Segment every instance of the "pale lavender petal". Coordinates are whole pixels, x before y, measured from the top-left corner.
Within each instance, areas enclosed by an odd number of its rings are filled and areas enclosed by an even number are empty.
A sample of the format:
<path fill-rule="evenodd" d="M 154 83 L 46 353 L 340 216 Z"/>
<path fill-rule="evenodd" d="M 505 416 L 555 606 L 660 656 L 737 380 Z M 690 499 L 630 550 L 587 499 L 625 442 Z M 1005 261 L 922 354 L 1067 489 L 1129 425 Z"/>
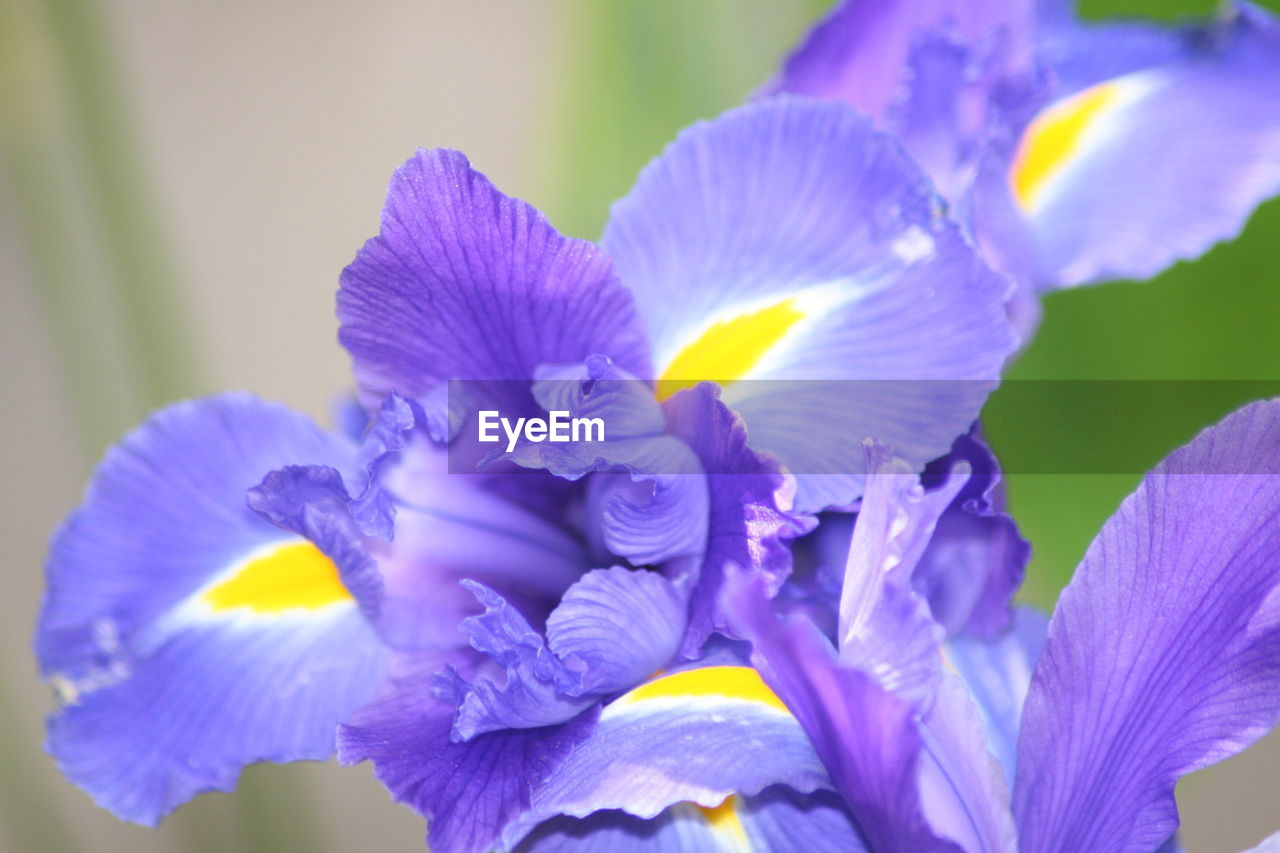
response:
<path fill-rule="evenodd" d="M 511 845 L 540 823 L 559 815 L 583 818 L 601 810 L 617 809 L 642 818 L 653 818 L 678 802 L 689 801 L 710 809 L 732 794 L 753 795 L 779 782 L 803 792 L 830 786 L 830 778 L 801 726 L 748 665 L 719 663 L 666 673 L 605 706 L 594 729 L 533 794 L 532 808 L 508 829 L 505 841 Z"/>
<path fill-rule="evenodd" d="M 798 478 L 797 508 L 804 511 L 851 504 L 862 488 L 861 461 L 847 449 L 870 436 L 892 446 L 918 468 L 947 451 L 955 437 L 968 429 L 1016 342 L 1003 310 L 1009 284 L 987 268 L 946 212 L 925 176 L 892 138 L 878 133 L 849 105 L 781 95 L 754 103 L 684 132 L 640 177 L 631 193 L 616 204 L 602 243 L 633 293 L 654 348 L 660 392 L 706 379 L 725 384 L 724 402 L 745 419 L 753 449 L 775 454 Z M 771 330 L 760 349 L 731 364 L 703 359 L 737 323 Z"/>
<path fill-rule="evenodd" d="M 656 572 L 616 567 L 590 572 L 568 590 L 547 621 L 547 646 L 570 670 L 580 674 L 579 692 L 606 694 L 629 689 L 666 666 L 674 658 L 685 630 L 687 601 L 666 578 Z"/>
<path fill-rule="evenodd" d="M 543 824 L 515 848 L 522 853 L 626 853 L 685 853 L 689 851 L 718 851 L 738 853 L 746 849 L 785 853 L 861 853 L 866 849 L 846 808 L 837 795 L 824 790 L 802 795 L 784 786 L 774 786 L 753 797 L 734 796 L 713 810 L 679 802 L 648 821 L 620 811 L 601 811 L 584 818 L 557 817 Z"/>
<path fill-rule="evenodd" d="M 48 582 L 35 637 L 42 673 L 59 691 L 63 707 L 49 718 L 47 747 L 68 777 L 121 818 L 150 825 L 201 791 L 232 789 L 243 766 L 256 761 L 320 760 L 333 753 L 335 726 L 373 694 L 387 666 L 387 653 L 356 602 L 375 609 L 377 579 L 349 515 L 341 470 L 358 482 L 357 447 L 344 437 L 321 432 L 307 417 L 241 393 L 176 404 L 157 413 L 110 451 L 93 478 L 83 504 L 54 538 L 46 569 Z M 297 468 L 300 490 L 319 500 L 277 510 L 278 526 L 246 506 L 246 491 L 271 470 L 292 463 L 315 463 Z M 277 568 L 297 568 L 289 594 L 273 596 L 269 584 L 234 585 L 256 569 L 268 576 Z"/>
<path fill-rule="evenodd" d="M 1006 784 L 1012 791 L 1016 761 L 1016 751 L 1021 713 L 1033 671 L 1044 643 L 1048 620 L 1044 614 L 1027 608 L 1015 608 L 1011 624 L 995 638 L 980 638 L 971 634 L 961 634 L 949 640 L 945 647 L 946 660 L 964 682 L 977 705 L 985 724 L 987 745 L 1004 768 Z"/>
<path fill-rule="evenodd" d="M 931 687 L 928 682 L 937 671 L 936 648 L 942 639 L 940 627 L 933 622 L 924 599 L 914 591 L 911 581 L 918 562 L 928 545 L 938 520 L 964 485 L 969 473 L 967 461 L 959 461 L 944 483 L 927 492 L 909 465 L 882 445 L 869 443 L 865 449 L 870 476 L 854 530 L 845 570 L 839 610 L 838 645 L 842 662 L 885 673 L 885 686 L 892 690 L 927 694 Z M 903 645 L 904 636 L 912 641 Z"/>
<path fill-rule="evenodd" d="M 1196 258 L 1214 244 L 1237 235 L 1257 205 L 1280 192 L 1280 103 L 1272 94 L 1280 89 L 1280 23 L 1259 7 L 1235 3 L 1217 21 L 1176 29 L 1130 24 L 1101 25 L 1079 24 L 1049 27 L 1043 35 L 1038 49 L 1057 85 L 1051 102 L 1023 135 L 1010 170 L 1011 183 L 1033 235 L 1037 283 L 1045 289 L 1119 278 L 1147 279 L 1178 260 Z M 1061 116 L 1080 122 L 1078 133 L 1064 141 L 1044 129 Z"/>

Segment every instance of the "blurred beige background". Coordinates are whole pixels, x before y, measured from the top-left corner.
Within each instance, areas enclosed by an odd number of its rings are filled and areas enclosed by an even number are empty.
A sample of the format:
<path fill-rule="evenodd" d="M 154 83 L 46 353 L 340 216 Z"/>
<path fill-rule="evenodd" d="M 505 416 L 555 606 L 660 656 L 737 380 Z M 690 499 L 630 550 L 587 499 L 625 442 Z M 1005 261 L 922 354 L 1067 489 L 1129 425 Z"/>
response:
<path fill-rule="evenodd" d="M 176 252 L 180 300 L 202 375 L 189 394 L 243 387 L 326 419 L 330 400 L 349 384 L 346 356 L 336 344 L 332 297 L 339 272 L 376 228 L 389 173 L 418 146 L 460 147 L 507 192 L 529 195 L 542 111 L 556 66 L 559 5 L 528 2 L 385 2 L 363 5 L 324 1 L 173 3 L 116 0 L 104 16 L 115 47 L 155 202 Z M 207 795 L 153 831 L 120 823 L 63 780 L 40 750 L 42 714 L 52 706 L 29 651 L 47 535 L 77 500 L 92 460 L 78 449 L 74 419 L 79 416 L 53 339 L 8 185 L 0 188 L 0 385 L 4 393 L 0 470 L 5 471 L 0 534 L 8 545 L 0 619 L 0 798 L 0 850 L 159 851 L 189 850 L 421 850 L 423 821 L 391 802 L 364 767 L 344 770 L 320 764 L 258 769 L 248 779 L 257 807 L 241 796 Z M 110 333 L 115 328 L 108 296 L 94 292 L 71 309 L 88 324 L 103 318 L 95 343 L 100 374 L 123 396 L 129 393 Z M 74 188 L 81 165 L 69 156 L 63 179 Z M 281 827 L 272 818 L 276 803 L 290 807 Z M 54 828 L 31 819 L 41 812 Z M 70 234 L 66 251 L 79 251 Z"/>
<path fill-rule="evenodd" d="M 172 249 L 177 305 L 198 372 L 183 394 L 243 387 L 326 419 L 330 400 L 348 384 L 347 360 L 335 341 L 332 295 L 341 269 L 376 226 L 389 173 L 417 146 L 459 147 L 505 191 L 547 206 L 557 203 L 549 180 L 573 180 L 571 168 L 547 166 L 551 147 L 568 132 L 607 135 L 606 127 L 561 128 L 560 89 L 574 72 L 565 61 L 591 19 L 590 3 L 477 0 L 465 3 L 396 0 L 360 5 L 327 1 L 160 3 L 155 0 L 116 0 L 100 11 L 126 96 L 117 106 L 131 123 L 142 168 L 139 178 Z M 62 779 L 40 749 L 42 714 L 52 706 L 29 653 L 46 536 L 74 503 L 105 438 L 129 426 L 144 406 L 122 355 L 128 320 L 110 294 L 90 224 L 74 215 L 63 221 L 52 262 L 64 264 L 79 286 L 73 294 L 48 292 L 35 282 L 42 267 L 23 219 L 19 175 L 0 173 L 0 387 L 4 400 L 0 465 L 5 474 L 0 523 L 7 554 L 0 619 L 0 851 L 421 850 L 422 821 L 387 798 L 365 769 L 311 765 L 253 769 L 236 795 L 206 795 L 155 832 L 119 823 Z M 1274 735 L 1268 744 L 1188 782 L 1185 837 L 1192 851 L 1239 851 L 1280 825 L 1276 767 L 1280 742 Z M 51 72 L 48 88 L 10 78 L 4 88 L 30 116 L 35 142 L 56 166 L 52 177 L 68 199 L 81 195 L 87 167 L 61 100 L 55 53 L 34 0 L 0 0 L 0 50 Z M 717 14 L 750 13 L 770 40 L 751 50 L 753 69 L 767 69 L 797 34 L 804 18 L 760 3 L 720 4 Z M 679 7 L 665 3 L 658 26 L 680 27 Z M 613 47 L 607 40 L 590 53 L 607 63 Z M 71 328 L 74 347 L 50 330 Z M 654 73 L 674 73 L 655 55 Z"/>

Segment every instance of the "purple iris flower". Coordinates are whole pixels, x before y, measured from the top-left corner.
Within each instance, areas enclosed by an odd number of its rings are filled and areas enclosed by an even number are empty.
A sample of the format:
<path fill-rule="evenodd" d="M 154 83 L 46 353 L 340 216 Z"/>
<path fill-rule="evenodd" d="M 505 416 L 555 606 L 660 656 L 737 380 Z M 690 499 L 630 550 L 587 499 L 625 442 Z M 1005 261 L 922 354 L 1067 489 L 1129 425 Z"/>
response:
<path fill-rule="evenodd" d="M 353 357 L 355 375 L 369 406 L 391 389 L 421 403 L 439 438 L 456 435 L 467 412 L 484 406 L 513 416 L 541 412 L 530 393 L 511 383 L 602 355 L 626 375 L 652 381 L 659 399 L 706 379 L 722 384 L 725 402 L 747 423 L 754 449 L 771 453 L 799 477 L 796 505 L 802 512 L 852 504 L 861 488 L 860 461 L 847 449 L 872 436 L 890 444 L 918 467 L 941 455 L 972 422 L 1017 342 L 1003 313 L 1009 284 L 985 267 L 919 169 L 895 140 L 875 131 L 848 105 L 801 98 L 777 98 L 743 107 L 685 131 L 640 176 L 631 193 L 615 204 L 600 246 L 561 237 L 533 207 L 502 195 L 457 152 L 419 152 L 392 179 L 380 235 L 370 240 L 344 273 L 339 298 L 340 338 Z M 450 379 L 469 379 L 470 401 L 446 392 Z"/>
<path fill-rule="evenodd" d="M 747 106 L 684 132 L 617 206 L 601 247 L 560 236 L 533 207 L 501 194 L 456 151 L 420 151 L 393 178 L 380 232 L 343 274 L 338 311 L 365 414 L 328 433 L 304 417 L 243 394 L 179 404 L 153 416 L 106 457 L 81 506 L 54 539 L 36 642 L 43 675 L 59 688 L 64 706 L 50 717 L 48 748 L 66 775 L 121 817 L 150 825 L 200 791 L 230 788 L 246 763 L 329 758 L 340 722 L 342 760 L 372 759 L 391 792 L 431 816 L 432 846 L 445 852 L 514 843 L 531 831 L 553 846 L 548 822 L 616 812 L 619 825 L 654 818 L 677 837 L 736 796 L 713 829 L 731 840 L 746 822 L 773 833 L 809 814 L 853 832 L 812 744 L 751 667 L 723 603 L 727 579 L 743 570 L 777 593 L 790 573 L 789 541 L 813 526 L 801 511 L 855 503 L 864 478 L 856 443 L 871 434 L 895 443 L 918 469 L 967 429 L 1016 341 L 1004 314 L 1007 285 L 982 263 L 912 160 L 846 105 L 790 97 Z M 482 404 L 513 416 L 536 413 L 563 393 L 566 409 L 602 411 L 627 430 L 594 447 L 519 447 L 493 468 L 450 474 L 450 443 Z M 813 416 L 822 394 L 796 379 L 871 381 L 820 430 Z M 838 473 L 815 479 L 785 473 L 816 456 Z M 629 773 L 644 772 L 664 784 L 634 785 Z"/>
<path fill-rule="evenodd" d="M 523 601 L 552 603 L 588 567 L 579 543 L 552 522 L 466 478 L 452 478 L 421 463 L 413 406 L 393 394 L 371 420 L 362 442 L 321 430 L 305 417 L 242 393 L 170 406 L 155 415 L 111 451 L 96 473 L 82 505 L 56 534 L 47 565 L 47 588 L 37 629 L 36 648 L 43 674 L 56 686 L 64 707 L 50 718 L 47 747 L 65 774 L 120 817 L 149 825 L 202 790 L 230 789 L 247 762 L 329 758 L 333 754 L 335 725 L 374 697 L 397 652 L 444 655 L 466 645 L 455 629 L 472 604 L 451 592 L 461 577 L 520 592 Z M 421 503 L 408 504 L 394 491 L 412 467 Z M 397 537 L 386 542 L 394 515 Z"/>
<path fill-rule="evenodd" d="M 902 140 L 981 241 L 988 260 L 1020 282 L 1014 317 L 1027 334 L 1037 318 L 1039 292 L 1117 278 L 1148 278 L 1177 260 L 1197 257 L 1214 243 L 1237 234 L 1256 205 L 1280 191 L 1280 103 L 1269 94 L 1280 89 L 1280 25 L 1262 9 L 1244 2 L 1229 3 L 1215 20 L 1176 28 L 1130 23 L 1091 24 L 1077 21 L 1067 0 L 976 2 L 844 0 L 809 35 L 764 92 L 788 92 L 840 99 L 856 106 Z"/>
<path fill-rule="evenodd" d="M 810 736 L 870 851 L 966 850 L 1091 851 L 1177 849 L 1174 786 L 1179 777 L 1236 753 L 1261 737 L 1280 720 L 1280 477 L 1280 399 L 1249 405 L 1208 430 L 1156 467 L 1099 533 L 1050 620 L 1020 608 L 1005 631 L 987 639 L 966 631 L 951 636 L 918 585 L 923 559 L 968 471 L 962 462 L 938 488 L 925 489 L 906 465 L 878 446 L 872 447 L 873 470 L 849 547 L 833 632 L 825 632 L 801 609 L 771 604 L 751 580 L 732 588 L 731 606 L 753 646 L 752 661 Z M 1277 849 L 1279 834 L 1258 849 Z"/>
<path fill-rule="evenodd" d="M 496 849 L 955 850 L 1155 848 L 1175 834 L 1174 779 L 1246 745 L 1275 722 L 1278 404 L 1249 407 L 1171 457 L 1106 527 L 1051 622 L 1010 607 L 1029 552 L 1004 508 L 994 458 L 970 426 L 1017 341 L 1005 313 L 1010 290 L 971 242 L 1023 282 L 1077 283 L 1120 262 L 1062 231 L 1037 231 L 1091 166 L 1054 160 L 1024 187 L 1018 177 L 1050 120 L 1075 91 L 1102 104 L 1079 121 L 1152 121 L 1141 110 L 1248 69 L 1271 81 L 1270 25 L 1252 10 L 1196 37 L 1141 35 L 1125 60 L 1166 63 L 1093 71 L 1067 50 L 1085 35 L 1062 17 L 980 5 L 964 11 L 843 6 L 787 67 L 786 79 L 847 81 L 850 104 L 786 94 L 763 99 L 683 132 L 616 206 L 600 245 L 561 236 L 532 206 L 502 194 L 457 151 L 419 151 L 392 178 L 380 230 L 343 273 L 338 300 L 341 340 L 352 356 L 362 414 L 337 433 L 244 394 L 180 404 L 156 414 L 110 453 L 51 550 L 36 653 L 65 704 L 49 721 L 49 748 L 67 775 L 120 817 L 151 824 L 202 790 L 227 789 L 251 761 L 369 760 L 392 795 L 428 817 L 430 847 L 443 853 Z M 482 409 L 519 419 L 559 410 L 610 424 L 607 438 L 553 445 L 526 438 L 458 474 L 455 457 Z M 1236 224 L 1274 178 L 1266 110 L 1238 133 L 1249 168 L 1219 212 Z M 1218 234 L 1190 214 L 1158 225 L 1178 237 Z M 1095 163 L 1096 134 L 1081 132 L 1068 152 Z M 881 78 L 858 71 L 869 45 Z M 935 181 L 965 218 L 956 225 Z"/>

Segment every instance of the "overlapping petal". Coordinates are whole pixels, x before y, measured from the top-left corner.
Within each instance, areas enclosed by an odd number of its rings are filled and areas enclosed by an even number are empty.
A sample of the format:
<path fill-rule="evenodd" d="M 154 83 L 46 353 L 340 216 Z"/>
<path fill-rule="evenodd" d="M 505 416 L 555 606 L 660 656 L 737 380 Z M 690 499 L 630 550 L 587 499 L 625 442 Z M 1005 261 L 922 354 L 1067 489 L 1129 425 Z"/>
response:
<path fill-rule="evenodd" d="M 418 428 L 396 460 L 382 469 L 381 489 L 397 510 L 394 541 L 370 543 L 386 590 L 378 628 L 388 643 L 401 651 L 439 653 L 465 648 L 467 640 L 457 627 L 464 618 L 481 612 L 473 596 L 458 583 L 468 578 L 489 587 L 536 618 L 545 618 L 567 588 L 592 566 L 582 540 L 564 523 L 565 506 L 580 498 L 564 492 L 565 482 L 548 474 L 493 475 L 449 473 L 449 450 Z"/>
<path fill-rule="evenodd" d="M 1234 754 L 1267 732 L 1280 718 L 1280 454 L 1280 400 L 1251 404 L 1209 429 L 1157 467 L 1105 525 L 1061 597 L 1023 709 L 1014 803 L 1023 850 L 1154 850 L 1178 828 L 1173 788 L 1179 776 Z"/>
<path fill-rule="evenodd" d="M 668 432 L 665 415 L 647 383 L 636 380 L 601 356 L 591 357 L 583 368 L 564 367 L 539 373 L 544 377 L 534 385 L 533 394 L 545 410 L 559 408 L 573 418 L 599 419 L 604 425 L 604 441 L 572 441 L 556 445 L 522 441 L 508 457 L 521 466 L 546 469 L 560 477 L 577 479 L 596 472 L 588 488 L 593 527 L 597 525 L 600 540 L 610 553 L 638 564 L 655 564 L 681 557 L 698 558 L 707 546 L 708 487 L 701 462 L 688 445 Z"/>
<path fill-rule="evenodd" d="M 867 447 L 870 476 L 849 549 L 839 610 L 838 653 L 810 621 L 794 613 L 779 621 L 757 586 L 743 583 L 731 593 L 731 603 L 753 648 L 753 661 L 804 725 L 873 848 L 891 850 L 1012 850 L 1013 828 L 1007 792 L 997 761 L 987 752 L 983 718 L 960 680 L 944 671 L 940 647 L 945 631 L 931 618 L 927 601 L 913 588 L 912 575 L 940 517 L 967 481 L 967 464 L 961 463 L 933 491 L 926 491 L 908 465 L 879 445 Z"/>
<path fill-rule="evenodd" d="M 341 341 L 351 354 L 357 380 L 367 404 L 373 405 L 393 390 L 424 404 L 438 437 L 457 426 L 458 412 L 449 413 L 447 380 L 531 380 L 539 363 L 576 363 L 595 353 L 606 354 L 635 376 L 648 374 L 648 353 L 630 297 L 617 281 L 608 258 L 589 242 L 561 237 L 540 213 L 526 203 L 503 195 L 456 150 L 420 150 L 392 176 L 380 234 L 368 242 L 343 274 L 338 299 Z M 478 382 L 469 390 L 513 415 L 532 405 L 526 395 L 510 395 L 514 385 L 503 383 L 487 387 Z"/>
<path fill-rule="evenodd" d="M 597 812 L 584 819 L 562 817 L 545 822 L 515 848 L 520 853 L 571 853 L 641 851 L 680 853 L 691 850 L 736 853 L 751 850 L 766 850 L 775 853 L 861 853 L 865 848 L 848 812 L 837 796 L 824 790 L 801 795 L 784 786 L 774 786 L 753 797 L 731 796 L 713 810 L 681 802 L 648 821 L 619 811 Z"/>
<path fill-rule="evenodd" d="M 775 784 L 784 784 L 801 793 L 830 787 L 830 778 L 801 727 L 753 669 L 740 660 L 710 656 L 706 663 L 659 676 L 604 707 L 596 725 L 534 793 L 530 809 L 507 829 L 504 838 L 510 846 L 539 825 L 558 816 L 585 818 L 601 810 L 620 810 L 638 818 L 652 819 L 682 801 L 713 809 L 734 794 L 752 796 Z"/>
<path fill-rule="evenodd" d="M 1115 278 L 1148 278 L 1177 260 L 1197 257 L 1216 242 L 1236 236 L 1257 204 L 1280 192 L 1280 104 L 1271 95 L 1280 88 L 1280 23 L 1257 7 L 1239 2 L 1216 22 L 1177 29 L 1126 24 L 1089 25 L 1052 18 L 1039 36 L 1039 54 L 1056 83 L 1052 100 L 1024 130 L 1010 165 L 1009 181 L 1030 227 L 1035 248 L 1037 281 L 1041 287 L 1068 286 Z"/>
<path fill-rule="evenodd" d="M 372 760 L 376 774 L 397 801 L 409 804 L 428 819 L 428 846 L 439 853 L 478 853 L 493 847 L 504 825 L 528 807 L 531 788 L 538 785 L 594 725 L 594 711 L 589 711 L 562 725 L 490 732 L 462 742 L 451 739 L 457 697 L 442 690 L 434 676 L 418 673 L 397 682 L 386 694 L 357 713 L 339 733 L 339 761 L 347 765 Z"/>
<path fill-rule="evenodd" d="M 228 395 L 172 406 L 158 413 L 111 451 L 95 476 L 83 504 L 56 536 L 47 566 L 48 588 L 37 628 L 36 646 L 43 674 L 59 688 L 65 705 L 50 718 L 48 746 L 66 775 L 121 817 L 150 825 L 200 791 L 232 788 L 242 766 L 254 761 L 321 759 L 333 754 L 335 725 L 373 694 L 385 668 L 387 655 L 356 601 L 374 610 L 378 585 L 347 507 L 342 471 L 354 487 L 364 483 L 356 447 L 344 438 L 324 433 L 303 416 L 245 395 Z M 247 507 L 245 492 L 271 470 L 292 463 L 316 463 L 283 475 L 305 500 L 286 510 L 291 495 L 274 491 L 273 508 L 295 523 L 276 526 Z"/>
<path fill-rule="evenodd" d="M 523 615 L 493 591 L 471 581 L 463 582 L 484 605 L 484 612 L 461 624 L 473 647 L 492 658 L 504 671 L 500 677 L 481 675 L 472 681 L 461 701 L 454 729 L 455 738 L 469 739 L 480 733 L 513 728 L 529 728 L 565 722 L 608 695 L 629 688 L 670 663 L 685 631 L 687 598 L 659 573 L 617 567 L 590 572 L 571 587 L 547 620 L 547 639 L 532 629 Z"/>
<path fill-rule="evenodd" d="M 1012 598 L 1020 584 L 1032 550 L 1028 542 L 1022 538 L 1012 517 L 1005 511 L 1000 469 L 997 460 L 976 429 L 958 439 L 949 454 L 927 466 L 921 477 L 927 488 L 941 487 L 956 464 L 964 460 L 971 472 L 968 479 L 941 516 L 913 573 L 913 584 L 929 600 L 932 616 L 952 635 L 965 631 L 988 637 L 998 634 L 1009 624 Z"/>
<path fill-rule="evenodd" d="M 1007 63 L 1020 67 L 1031 61 L 1034 4 L 1025 0 L 956 3 L 943 0 L 892 0 L 876 3 L 845 0 L 811 31 L 801 46 L 789 56 L 779 76 L 765 90 L 843 99 L 879 120 L 902 104 L 904 92 L 915 82 L 909 73 L 911 56 L 925 34 L 954 36 L 960 44 L 993 40 L 1008 56 Z M 973 85 L 973 77 L 964 82 Z"/>
<path fill-rule="evenodd" d="M 1034 72 L 1034 3 L 1027 0 L 958 3 L 939 0 L 870 3 L 845 0 L 817 25 L 786 62 L 779 76 L 764 90 L 766 94 L 793 93 L 835 99 L 852 104 L 898 138 L 946 196 L 960 206 L 990 145 L 1006 136 L 1023 108 L 1039 96 L 1039 78 Z"/>
<path fill-rule="evenodd" d="M 972 696 L 985 724 L 986 733 L 985 742 L 1004 769 L 1006 785 L 1012 791 L 1016 764 L 1016 751 L 1021 714 L 1033 670 L 1044 643 L 1048 619 L 1043 613 L 1027 608 L 1016 608 L 1010 623 L 1003 632 L 993 637 L 982 637 L 967 633 L 951 638 L 944 647 L 947 665 L 956 672 Z"/>
<path fill-rule="evenodd" d="M 691 594 L 688 633 L 683 644 L 686 655 L 699 650 L 713 631 L 732 635 L 731 624 L 721 602 L 727 571 L 746 570 L 761 576 L 770 595 L 775 593 L 791 572 L 791 554 L 787 542 L 813 528 L 813 519 L 792 514 L 794 479 L 784 476 L 776 459 L 750 449 L 744 421 L 720 401 L 720 390 L 708 383 L 678 392 L 663 404 L 672 433 L 690 448 L 705 468 L 709 501 L 707 544 Z"/>
<path fill-rule="evenodd" d="M 638 563 L 660 563 L 683 589 L 691 592 L 689 633 L 684 642 L 685 654 L 695 655 L 712 631 L 728 629 L 717 602 L 725 568 L 733 566 L 763 573 L 775 591 L 789 573 L 791 560 L 785 541 L 811 529 L 812 520 L 791 514 L 794 484 L 774 458 L 748 448 L 745 423 L 721 402 L 719 389 L 710 383 L 679 391 L 659 406 L 648 384 L 623 375 L 605 359 L 592 358 L 583 372 L 576 369 L 547 370 L 533 392 L 545 410 L 559 409 L 576 418 L 598 418 L 608 426 L 604 441 L 553 444 L 521 442 L 509 457 L 526 467 L 544 467 L 560 476 L 573 479 L 596 473 L 588 488 L 589 525 L 599 519 L 600 540 L 610 553 Z"/>
<path fill-rule="evenodd" d="M 593 571 L 569 589 L 547 621 L 547 646 L 578 677 L 577 692 L 609 694 L 628 689 L 665 666 L 675 657 L 686 624 L 686 599 L 666 578 L 655 572 L 614 569 Z"/>
<path fill-rule="evenodd" d="M 878 851 L 959 851 L 954 843 L 938 836 L 925 819 L 918 779 L 922 744 L 911 704 L 887 691 L 864 671 L 840 665 L 833 648 L 809 620 L 794 616 L 780 621 L 758 591 L 745 584 L 729 593 L 741 630 L 753 645 L 753 663 L 800 722 L 854 816 L 871 849 Z"/>
<path fill-rule="evenodd" d="M 757 102 L 685 131 L 640 177 L 631 194 L 616 204 L 602 244 L 631 290 L 653 345 L 660 397 L 703 379 L 726 384 L 724 399 L 746 422 L 753 448 L 774 453 L 794 474 L 828 476 L 822 481 L 800 476 L 797 508 L 804 510 L 852 502 L 861 488 L 861 460 L 848 452 L 867 436 L 881 439 L 918 466 L 942 454 L 972 420 L 1016 342 L 1003 312 L 1007 285 L 983 265 L 956 226 L 946 218 L 924 175 L 895 141 L 874 130 L 848 105 L 781 96 Z"/>

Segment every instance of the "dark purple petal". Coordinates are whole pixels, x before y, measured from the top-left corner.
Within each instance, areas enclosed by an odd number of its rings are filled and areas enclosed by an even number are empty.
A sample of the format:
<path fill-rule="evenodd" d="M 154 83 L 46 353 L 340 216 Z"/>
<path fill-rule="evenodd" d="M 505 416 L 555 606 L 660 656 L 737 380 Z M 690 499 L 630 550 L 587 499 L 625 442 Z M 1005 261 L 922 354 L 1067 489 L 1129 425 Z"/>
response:
<path fill-rule="evenodd" d="M 566 724 L 552 727 L 493 732 L 462 743 L 451 741 L 454 705 L 435 696 L 432 679 L 420 676 L 397 683 L 389 694 L 357 712 L 348 725 L 341 726 L 338 739 L 339 762 L 347 765 L 372 760 L 376 776 L 398 801 L 410 805 L 428 819 L 428 845 L 438 853 L 477 853 L 491 848 L 508 822 L 528 807 L 530 794 L 593 728 L 595 712 L 584 713 Z"/>
<path fill-rule="evenodd" d="M 343 274 L 338 300 L 341 341 L 352 354 L 357 380 L 368 407 L 393 390 L 423 404 L 433 422 L 444 420 L 446 399 L 441 395 L 448 379 L 531 380 L 539 363 L 576 363 L 595 353 L 604 353 L 635 376 L 648 375 L 647 349 L 628 293 L 616 280 L 609 260 L 591 243 L 560 236 L 540 213 L 526 203 L 503 195 L 457 151 L 421 150 L 392 177 L 379 235 L 368 242 Z M 511 415 L 530 405 L 526 394 L 500 401 Z M 493 393 L 511 393 L 509 384 Z"/>
<path fill-rule="evenodd" d="M 692 593 L 684 654 L 695 654 L 713 631 L 732 632 L 721 602 L 725 572 L 733 567 L 762 575 L 768 594 L 774 595 L 791 571 L 791 554 L 786 542 L 810 530 L 814 521 L 790 513 L 795 483 L 783 474 L 776 459 L 753 452 L 747 445 L 746 424 L 720 401 L 719 387 L 708 383 L 677 393 L 663 404 L 671 432 L 691 448 L 707 472 L 709 511 L 707 546 Z"/>
<path fill-rule="evenodd" d="M 909 465 L 878 444 L 867 447 L 869 477 L 850 544 L 839 612 L 839 656 L 812 623 L 793 615 L 779 622 L 770 611 L 759 588 L 741 582 L 729 598 L 754 649 L 753 661 L 805 726 L 873 847 L 889 849 L 1012 849 L 1013 825 L 998 765 L 987 750 L 983 718 L 961 682 L 944 671 L 940 647 L 945 632 L 930 616 L 927 601 L 912 589 L 912 575 L 939 518 L 966 482 L 968 464 L 964 461 L 933 491 L 926 491 Z M 876 708 L 876 724 L 862 730 L 868 708 Z M 892 835 L 895 823 L 907 828 L 901 836 Z"/>
<path fill-rule="evenodd" d="M 1178 828 L 1174 791 L 1177 778 L 1240 751 L 1271 729 L 1280 715 L 1280 400 L 1250 404 L 1207 430 L 1155 468 L 1103 528 L 1058 603 L 1023 712 L 1014 803 L 1022 846 L 1025 851 L 1154 849 Z"/>
<path fill-rule="evenodd" d="M 1020 535 L 1016 524 L 1005 510 L 998 462 L 975 429 L 957 440 L 949 454 L 927 466 L 921 478 L 929 488 L 959 461 L 964 460 L 970 467 L 971 477 L 941 517 L 915 570 L 912 583 L 929 601 L 933 618 L 942 624 L 950 636 L 965 631 L 989 638 L 1001 632 L 1009 624 L 1012 597 L 1021 583 L 1032 548 Z"/>
<path fill-rule="evenodd" d="M 925 820 L 918 783 L 920 759 L 923 746 L 911 703 L 890 693 L 865 672 L 839 664 L 832 647 L 805 618 L 778 619 L 759 589 L 746 583 L 731 588 L 728 599 L 741 631 L 753 644 L 752 661 L 799 721 L 825 763 L 871 849 L 884 853 L 903 851 L 943 851 L 959 853 L 960 848 L 937 835 Z"/>
<path fill-rule="evenodd" d="M 394 501 L 379 487 L 378 472 L 409 444 L 412 429 L 420 419 L 415 410 L 419 411 L 416 405 L 393 393 L 386 398 L 363 435 L 360 452 L 360 461 L 368 476 L 366 482 L 358 489 L 354 490 L 355 497 L 351 502 L 351 511 L 354 519 L 364 533 L 389 540 L 393 537 Z"/>

